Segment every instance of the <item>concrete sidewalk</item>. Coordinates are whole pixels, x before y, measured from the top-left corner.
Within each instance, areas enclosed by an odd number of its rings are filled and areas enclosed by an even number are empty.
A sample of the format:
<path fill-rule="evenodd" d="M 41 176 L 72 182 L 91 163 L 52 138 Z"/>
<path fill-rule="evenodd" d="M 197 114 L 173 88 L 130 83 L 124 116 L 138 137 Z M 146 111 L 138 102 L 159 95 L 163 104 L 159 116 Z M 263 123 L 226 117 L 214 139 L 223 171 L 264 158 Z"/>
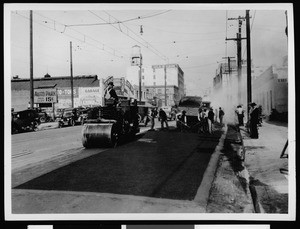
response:
<path fill-rule="evenodd" d="M 46 122 L 44 123 L 40 123 L 42 124 L 38 125 L 38 130 L 41 131 L 39 130 L 44 130 L 58 128 L 59 126 L 59 122 Z"/>
<path fill-rule="evenodd" d="M 288 130 L 287 125 L 285 126 L 281 124 L 269 122 L 268 123 L 264 122 L 258 131 L 259 133 L 259 139 L 254 139 L 250 138 L 245 127 L 240 127 L 240 132 L 242 136 L 245 150 L 245 159 L 244 163 L 250 175 L 250 188 L 254 202 L 256 212 L 267 213 L 288 213 L 288 176 L 280 172 L 280 169 L 288 169 L 288 158 L 280 158 L 280 156 L 287 140 L 288 136 Z M 288 147 L 285 152 L 288 153 Z"/>

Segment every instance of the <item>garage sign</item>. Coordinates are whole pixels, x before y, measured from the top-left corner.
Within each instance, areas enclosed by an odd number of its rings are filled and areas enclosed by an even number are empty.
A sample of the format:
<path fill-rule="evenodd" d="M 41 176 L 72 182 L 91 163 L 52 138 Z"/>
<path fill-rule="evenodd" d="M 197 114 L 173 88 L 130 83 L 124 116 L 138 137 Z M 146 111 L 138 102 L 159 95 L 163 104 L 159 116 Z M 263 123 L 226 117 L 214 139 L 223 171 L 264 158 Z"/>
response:
<path fill-rule="evenodd" d="M 57 103 L 57 90 L 52 88 L 47 88 L 49 89 L 43 88 L 39 89 L 34 89 L 34 103 Z"/>

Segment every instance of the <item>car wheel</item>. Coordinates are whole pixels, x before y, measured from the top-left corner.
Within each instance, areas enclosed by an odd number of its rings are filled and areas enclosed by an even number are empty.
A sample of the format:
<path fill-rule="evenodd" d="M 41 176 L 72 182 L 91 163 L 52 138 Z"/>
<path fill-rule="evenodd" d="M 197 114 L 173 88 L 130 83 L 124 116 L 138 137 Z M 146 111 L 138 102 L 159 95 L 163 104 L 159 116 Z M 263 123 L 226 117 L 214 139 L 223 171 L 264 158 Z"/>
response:
<path fill-rule="evenodd" d="M 33 122 L 31 127 L 32 131 L 37 131 L 38 130 L 37 125 L 38 127 L 38 123 L 34 122 L 34 124 Z"/>

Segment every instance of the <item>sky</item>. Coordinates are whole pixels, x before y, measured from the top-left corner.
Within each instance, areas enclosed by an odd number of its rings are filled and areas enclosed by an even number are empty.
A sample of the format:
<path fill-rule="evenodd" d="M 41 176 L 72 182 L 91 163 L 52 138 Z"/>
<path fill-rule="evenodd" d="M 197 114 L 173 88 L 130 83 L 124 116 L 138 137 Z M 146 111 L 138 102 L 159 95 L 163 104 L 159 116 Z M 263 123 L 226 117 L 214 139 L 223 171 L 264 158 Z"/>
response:
<path fill-rule="evenodd" d="M 72 42 L 72 53 L 73 75 L 97 75 L 101 78 L 112 76 L 117 78 L 126 76 L 126 70 L 130 65 L 130 59 L 133 45 L 140 45 L 144 67 L 155 64 L 178 63 L 184 73 L 187 95 L 203 95 L 205 89 L 211 87 L 218 64 L 225 61 L 224 56 L 236 56 L 236 41 L 226 41 L 226 38 L 235 38 L 238 31 L 238 20 L 227 20 L 240 16 L 245 18 L 245 9 L 219 6 L 206 8 L 198 4 L 184 4 L 180 5 L 168 4 L 160 5 L 154 4 L 146 8 L 141 5 L 104 5 L 90 5 L 83 7 L 75 8 L 70 5 L 52 5 L 51 9 L 42 5 L 39 9 L 33 7 L 33 71 L 34 78 L 41 78 L 47 73 L 53 77 L 70 75 L 70 42 Z M 282 57 L 287 55 L 287 38 L 285 34 L 286 20 L 285 10 L 279 9 L 267 10 L 258 6 L 250 10 L 251 40 L 251 52 L 254 65 L 264 67 L 279 63 Z M 11 69 L 9 78 L 16 75 L 22 78 L 30 78 L 29 52 L 30 48 L 29 36 L 30 32 L 29 21 L 29 13 L 30 7 L 14 7 L 10 12 L 10 51 Z M 242 40 L 242 51 L 244 59 L 246 59 L 246 40 Z M 244 21 L 242 27 L 242 37 L 246 37 L 246 22 Z M 143 31 L 141 35 L 141 25 Z"/>

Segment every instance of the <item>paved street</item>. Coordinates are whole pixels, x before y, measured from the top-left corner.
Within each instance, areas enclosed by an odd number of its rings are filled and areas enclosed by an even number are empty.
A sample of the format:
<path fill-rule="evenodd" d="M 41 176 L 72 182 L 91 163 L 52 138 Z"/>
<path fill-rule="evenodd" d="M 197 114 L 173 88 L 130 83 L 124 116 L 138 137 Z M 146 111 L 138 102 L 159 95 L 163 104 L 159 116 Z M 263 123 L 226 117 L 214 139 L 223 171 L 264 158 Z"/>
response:
<path fill-rule="evenodd" d="M 151 198 L 167 199 L 176 201 L 181 200 L 183 204 L 194 199 L 200 186 L 204 174 L 210 161 L 211 156 L 219 142 L 222 131 L 217 131 L 211 136 L 195 134 L 196 133 L 181 133 L 177 131 L 171 126 L 176 123 L 170 122 L 170 131 L 149 131 L 137 137 L 136 141 L 125 143 L 114 149 L 95 149 L 83 157 L 64 155 L 57 157 L 53 156 L 53 160 L 47 163 L 43 162 L 30 168 L 28 167 L 22 171 L 12 174 L 15 178 L 13 194 L 13 208 L 15 212 L 37 212 L 42 210 L 31 202 L 30 207 L 20 204 L 36 199 L 30 190 L 45 190 L 44 196 L 39 192 L 39 200 L 44 198 L 49 199 L 49 191 L 57 191 L 75 193 L 99 193 L 96 195 L 107 193 L 119 195 L 134 196 L 141 200 Z M 108 205 L 101 207 L 100 211 L 112 211 Z M 85 149 L 78 150 L 73 154 L 81 155 L 85 153 Z M 64 128 L 72 131 L 81 129 L 79 127 Z M 25 179 L 17 178 L 26 176 L 26 174 L 35 174 L 35 176 L 29 176 Z M 188 208 L 191 212 L 191 206 L 196 204 L 192 200 Z M 139 211 L 136 207 L 132 206 L 132 209 L 127 211 Z M 45 206 L 44 212 L 51 211 Z M 71 154 L 72 149 L 64 152 Z M 41 173 L 46 167 L 48 172 Z M 37 170 L 41 176 L 37 177 Z M 87 209 L 80 209 L 83 212 Z M 118 212 L 120 210 L 113 208 Z M 142 132 L 147 129 L 143 128 Z M 59 131 L 64 129 L 56 129 Z M 74 158 L 77 158 L 76 163 Z M 57 211 L 60 211 L 58 206 Z"/>
<path fill-rule="evenodd" d="M 96 154 L 108 149 L 106 148 L 100 149 L 98 148 L 86 149 L 82 146 L 81 135 L 82 126 L 75 126 L 73 127 L 68 127 L 52 129 L 45 129 L 35 132 L 30 132 L 12 135 L 12 162 L 11 166 L 12 170 L 12 187 L 25 182 L 36 177 L 77 160 Z M 141 123 L 141 133 L 149 129 L 149 123 L 146 128 Z M 156 120 L 156 127 L 159 127 L 159 124 Z M 53 127 L 56 124 L 52 124 Z"/>

